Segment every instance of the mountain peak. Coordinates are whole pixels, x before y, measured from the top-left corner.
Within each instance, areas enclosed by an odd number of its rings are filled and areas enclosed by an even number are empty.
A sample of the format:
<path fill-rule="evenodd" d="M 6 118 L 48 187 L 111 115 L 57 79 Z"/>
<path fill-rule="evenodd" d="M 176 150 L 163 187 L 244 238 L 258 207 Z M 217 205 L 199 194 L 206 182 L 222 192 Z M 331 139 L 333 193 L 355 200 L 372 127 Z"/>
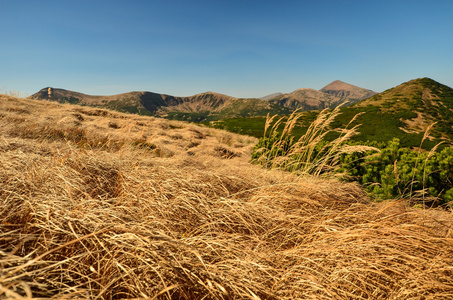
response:
<path fill-rule="evenodd" d="M 339 80 L 335 80 L 321 89 L 320 91 L 331 95 L 339 99 L 340 102 L 345 101 L 349 101 L 356 102 L 370 97 L 376 94 L 376 92 L 353 85 L 344 82 Z"/>
<path fill-rule="evenodd" d="M 424 78 L 419 78 L 411 80 L 402 84 L 403 85 L 404 85 L 420 84 L 424 86 L 427 85 L 439 85 L 440 83 L 432 79 L 427 77 L 422 77 Z"/>
<path fill-rule="evenodd" d="M 422 107 L 426 110 L 429 109 L 435 110 L 433 106 L 446 107 L 449 109 L 453 109 L 453 89 L 434 80 L 426 77 L 410 80 L 367 99 L 363 102 L 357 103 L 357 106 L 364 106 L 368 105 L 379 106 L 385 106 L 388 110 L 390 106 L 396 109 L 410 109 Z M 440 102 L 439 102 L 441 98 L 442 105 Z M 427 113 L 424 111 L 420 113 Z"/>
<path fill-rule="evenodd" d="M 321 89 L 321 90 L 326 89 L 330 90 L 335 89 L 341 89 L 345 87 L 349 87 L 350 85 L 340 80 L 337 80 L 333 81 Z"/>
<path fill-rule="evenodd" d="M 360 89 L 364 89 L 359 87 L 349 84 L 339 80 L 335 80 L 321 89 L 319 90 L 324 92 L 328 91 L 332 91 L 345 90 L 350 91 Z"/>

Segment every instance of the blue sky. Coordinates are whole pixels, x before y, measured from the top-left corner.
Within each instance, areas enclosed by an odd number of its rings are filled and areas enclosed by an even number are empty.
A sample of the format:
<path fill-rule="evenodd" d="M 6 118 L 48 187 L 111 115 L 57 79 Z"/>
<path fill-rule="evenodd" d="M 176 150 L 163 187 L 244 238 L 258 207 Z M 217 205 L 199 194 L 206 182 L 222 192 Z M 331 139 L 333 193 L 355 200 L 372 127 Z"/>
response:
<path fill-rule="evenodd" d="M 289 92 L 303 87 L 319 89 L 336 79 L 379 92 L 415 78 L 429 77 L 453 88 L 453 0 L 405 1 L 332 0 L 302 1 L 213 0 L 205 1 L 198 0 L 126 1 L 13 0 L 1 2 L 2 14 L 0 21 L 0 88 L 31 94 L 46 86 L 69 89 L 89 94 L 114 94 L 131 91 L 144 90 L 179 96 L 187 96 L 208 91 L 213 91 L 237 97 L 258 97 L 277 92 Z"/>

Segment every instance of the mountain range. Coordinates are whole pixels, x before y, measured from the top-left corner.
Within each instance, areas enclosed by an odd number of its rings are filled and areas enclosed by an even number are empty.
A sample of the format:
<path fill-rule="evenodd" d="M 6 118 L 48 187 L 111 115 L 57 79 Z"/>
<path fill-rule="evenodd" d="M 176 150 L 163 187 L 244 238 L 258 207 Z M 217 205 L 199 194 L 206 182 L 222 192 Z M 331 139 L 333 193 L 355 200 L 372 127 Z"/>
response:
<path fill-rule="evenodd" d="M 43 89 L 29 98 L 100 107 L 126 112 L 197 122 L 204 122 L 210 126 L 261 137 L 263 133 L 265 115 L 288 114 L 298 109 L 307 113 L 306 117 L 302 118 L 306 124 L 300 124 L 303 132 L 303 127 L 308 126 L 317 110 L 336 106 L 343 102 L 347 102 L 332 126 L 339 128 L 344 127 L 354 118 L 353 124 L 360 124 L 359 135 L 352 139 L 363 141 L 377 141 L 385 142 L 397 136 L 403 146 L 418 147 L 427 129 L 434 123 L 424 143 L 427 150 L 442 141 L 449 143 L 453 140 L 453 89 L 429 78 L 419 78 L 401 84 L 378 94 L 372 91 L 336 80 L 319 90 L 303 88 L 287 94 L 277 93 L 260 98 L 237 98 L 213 92 L 207 92 L 188 97 L 179 97 L 148 92 L 133 92 L 109 96 L 93 96 L 67 90 L 50 88 L 51 92 L 49 97 L 49 88 Z"/>
<path fill-rule="evenodd" d="M 107 96 L 95 96 L 57 88 L 47 87 L 30 96 L 31 99 L 56 101 L 62 103 L 69 103 L 109 108 L 119 111 L 164 117 L 175 119 L 199 122 L 238 117 L 246 117 L 263 116 L 267 114 L 287 114 L 297 109 L 304 110 L 313 110 L 336 106 L 343 102 L 351 104 L 377 94 L 375 92 L 336 80 L 319 90 L 303 88 L 287 94 L 277 93 L 260 98 L 237 98 L 213 92 L 208 92 L 186 97 L 180 97 L 144 91 L 140 92 L 132 92 Z"/>

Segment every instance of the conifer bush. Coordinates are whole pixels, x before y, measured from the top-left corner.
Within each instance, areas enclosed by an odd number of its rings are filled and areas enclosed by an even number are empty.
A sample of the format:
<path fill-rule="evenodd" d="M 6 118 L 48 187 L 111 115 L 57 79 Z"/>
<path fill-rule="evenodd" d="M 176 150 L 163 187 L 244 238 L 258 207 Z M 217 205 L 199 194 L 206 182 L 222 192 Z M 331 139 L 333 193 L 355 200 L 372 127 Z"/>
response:
<path fill-rule="evenodd" d="M 399 140 L 396 138 L 388 142 L 386 146 L 380 148 L 380 152 L 373 154 L 369 152 L 365 153 L 348 154 L 341 157 L 341 170 L 347 173 L 352 180 L 356 180 L 364 186 L 368 192 L 372 193 L 376 199 L 403 198 L 409 198 L 423 201 L 424 203 L 435 204 L 447 204 L 453 200 L 453 147 L 446 147 L 440 151 L 435 148 L 428 152 L 416 151 L 406 148 L 400 147 Z"/>

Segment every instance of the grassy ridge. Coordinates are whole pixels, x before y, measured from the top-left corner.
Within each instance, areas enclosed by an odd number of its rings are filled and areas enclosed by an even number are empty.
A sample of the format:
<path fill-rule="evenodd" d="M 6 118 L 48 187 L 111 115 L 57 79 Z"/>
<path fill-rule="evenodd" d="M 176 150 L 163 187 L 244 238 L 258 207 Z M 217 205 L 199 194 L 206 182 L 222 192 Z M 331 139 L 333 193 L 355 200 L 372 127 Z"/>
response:
<path fill-rule="evenodd" d="M 148 92 L 133 92 L 108 96 L 94 96 L 61 89 L 53 89 L 50 98 L 48 92 L 48 87 L 28 97 L 31 99 L 40 100 L 50 100 L 62 103 L 78 104 L 83 105 L 110 109 L 122 112 L 144 115 L 165 116 L 170 119 L 194 122 L 210 121 L 235 117 L 241 117 L 264 116 L 268 113 L 275 114 L 280 114 L 291 113 L 290 109 L 258 99 L 252 98 L 236 98 L 225 95 L 209 92 L 187 97 L 176 97 L 168 95 Z"/>

